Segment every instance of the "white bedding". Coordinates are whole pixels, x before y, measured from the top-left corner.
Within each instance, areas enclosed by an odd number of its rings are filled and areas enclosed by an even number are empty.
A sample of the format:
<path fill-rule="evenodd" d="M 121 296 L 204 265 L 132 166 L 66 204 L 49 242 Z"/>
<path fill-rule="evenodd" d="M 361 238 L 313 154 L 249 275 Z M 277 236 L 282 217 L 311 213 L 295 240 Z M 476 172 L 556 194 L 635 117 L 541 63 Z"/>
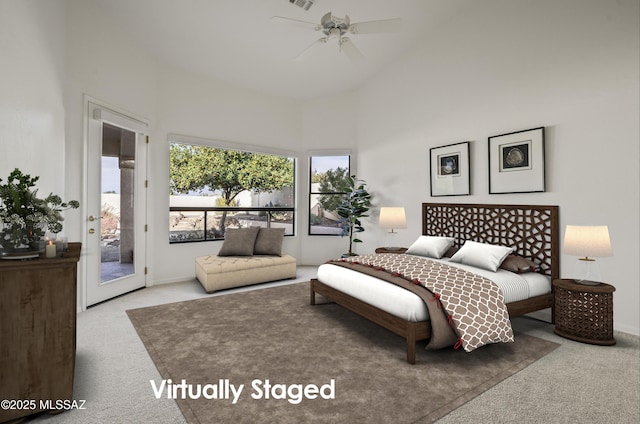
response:
<path fill-rule="evenodd" d="M 403 288 L 368 275 L 339 266 L 330 264 L 322 264 L 318 270 L 318 279 L 325 284 L 396 316 L 411 322 L 425 321 L 428 317 L 428 310 L 421 298 L 409 291 Z M 449 265 L 458 267 L 481 275 L 496 283 L 503 293 L 505 304 L 549 293 L 551 292 L 550 277 L 537 273 L 516 274 L 499 268 L 498 272 L 487 271 L 470 266 L 446 261 Z"/>

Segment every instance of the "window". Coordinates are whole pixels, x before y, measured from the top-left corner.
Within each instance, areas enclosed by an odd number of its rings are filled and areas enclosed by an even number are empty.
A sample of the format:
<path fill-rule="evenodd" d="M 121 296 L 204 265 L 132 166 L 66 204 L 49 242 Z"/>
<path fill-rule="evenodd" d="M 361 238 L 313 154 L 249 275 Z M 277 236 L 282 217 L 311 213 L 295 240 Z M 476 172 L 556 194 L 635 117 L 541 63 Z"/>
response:
<path fill-rule="evenodd" d="M 286 155 L 247 151 L 225 147 L 214 147 L 175 142 L 170 143 L 170 220 L 169 243 L 216 240 L 223 239 L 227 228 L 241 228 L 255 226 L 285 228 L 285 235 L 294 235 L 294 192 L 295 158 Z"/>
<path fill-rule="evenodd" d="M 345 194 L 348 189 L 346 181 L 350 174 L 350 155 L 327 155 L 325 156 L 311 156 L 310 161 L 310 200 L 309 223 L 309 235 L 343 235 L 342 221 L 335 211 L 345 198 Z"/>

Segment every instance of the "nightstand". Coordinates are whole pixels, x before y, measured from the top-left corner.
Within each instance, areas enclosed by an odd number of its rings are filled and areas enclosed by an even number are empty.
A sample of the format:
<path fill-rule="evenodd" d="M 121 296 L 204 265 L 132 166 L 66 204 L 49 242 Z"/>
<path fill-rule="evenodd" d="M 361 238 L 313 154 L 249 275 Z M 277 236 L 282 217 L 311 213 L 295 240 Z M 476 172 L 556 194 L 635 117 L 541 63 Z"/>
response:
<path fill-rule="evenodd" d="M 613 335 L 613 293 L 616 289 L 612 285 L 601 283 L 597 285 L 585 285 L 577 283 L 571 279 L 558 279 L 553 281 L 555 300 L 554 314 L 555 322 L 554 332 L 562 337 L 581 342 L 600 345 L 614 345 L 616 341 Z"/>
<path fill-rule="evenodd" d="M 404 253 L 409 249 L 402 247 L 379 247 L 375 249 L 375 253 L 395 253 L 399 254 Z"/>

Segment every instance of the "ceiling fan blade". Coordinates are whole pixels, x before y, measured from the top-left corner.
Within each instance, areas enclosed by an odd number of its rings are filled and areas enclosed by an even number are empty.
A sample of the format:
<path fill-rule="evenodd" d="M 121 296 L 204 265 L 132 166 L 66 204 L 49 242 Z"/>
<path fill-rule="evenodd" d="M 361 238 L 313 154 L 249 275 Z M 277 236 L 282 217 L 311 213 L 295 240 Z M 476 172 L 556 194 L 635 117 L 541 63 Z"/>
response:
<path fill-rule="evenodd" d="M 340 50 L 344 52 L 349 59 L 354 62 L 359 62 L 364 59 L 364 56 L 351 40 L 347 37 L 343 37 L 340 41 Z"/>
<path fill-rule="evenodd" d="M 272 16 L 270 21 L 277 22 L 281 22 L 294 25 L 305 28 L 311 28 L 317 31 L 322 28 L 316 23 L 301 20 L 290 18 L 278 16 Z"/>
<path fill-rule="evenodd" d="M 331 12 L 327 12 L 321 19 L 320 24 L 321 27 L 326 27 L 327 25 L 328 24 L 332 22 L 332 14 Z M 331 27 L 334 25 L 332 24 L 328 26 Z"/>
<path fill-rule="evenodd" d="M 294 60 L 296 61 L 300 61 L 307 57 L 309 53 L 313 48 L 315 46 L 319 44 L 324 44 L 328 41 L 328 37 L 322 37 L 315 41 L 307 47 L 296 56 Z"/>
<path fill-rule="evenodd" d="M 402 21 L 399 17 L 394 19 L 379 20 L 373 21 L 369 21 L 354 23 L 349 26 L 349 31 L 354 34 L 362 34 L 381 33 L 396 32 L 401 30 L 402 26 Z"/>

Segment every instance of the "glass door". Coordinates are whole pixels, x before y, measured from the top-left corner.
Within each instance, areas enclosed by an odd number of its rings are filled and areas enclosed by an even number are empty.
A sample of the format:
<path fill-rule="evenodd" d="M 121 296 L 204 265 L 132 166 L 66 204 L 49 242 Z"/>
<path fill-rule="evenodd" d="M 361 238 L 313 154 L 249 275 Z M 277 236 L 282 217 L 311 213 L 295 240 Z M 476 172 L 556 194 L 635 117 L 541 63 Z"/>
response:
<path fill-rule="evenodd" d="M 86 307 L 145 286 L 146 235 L 145 231 L 146 211 L 146 135 L 140 122 L 123 114 L 111 111 L 89 102 L 90 107 L 87 143 L 86 202 L 88 214 L 86 224 Z"/>
<path fill-rule="evenodd" d="M 135 196 L 136 134 L 131 131 L 113 126 L 107 123 L 103 123 L 103 134 L 101 164 L 101 194 L 100 231 L 101 283 L 106 283 L 135 273 L 134 259 L 135 245 Z"/>

